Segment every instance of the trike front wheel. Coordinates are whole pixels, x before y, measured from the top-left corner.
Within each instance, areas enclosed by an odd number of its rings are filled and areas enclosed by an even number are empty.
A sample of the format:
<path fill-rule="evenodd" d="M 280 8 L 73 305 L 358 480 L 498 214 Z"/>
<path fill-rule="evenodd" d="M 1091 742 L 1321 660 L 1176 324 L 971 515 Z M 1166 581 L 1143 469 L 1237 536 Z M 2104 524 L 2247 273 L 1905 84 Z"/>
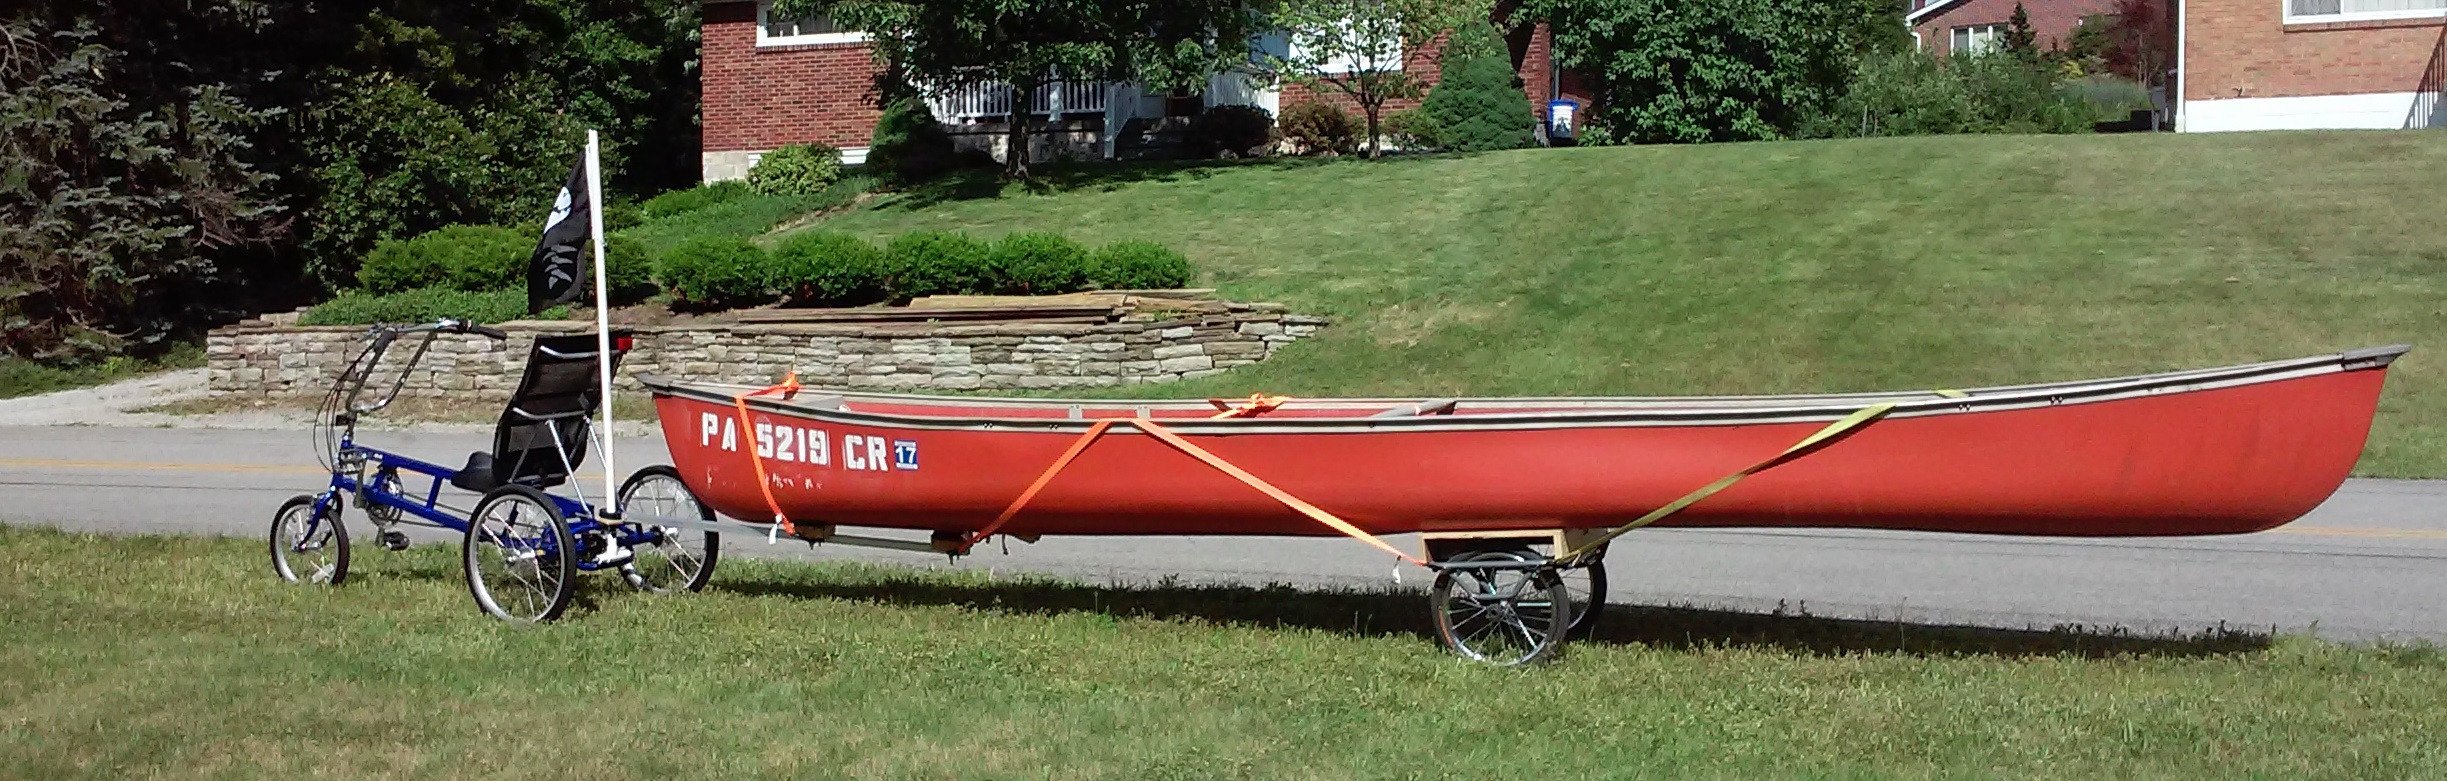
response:
<path fill-rule="evenodd" d="M 331 495 L 318 514 L 316 495 L 300 495 L 287 500 L 276 513 L 269 532 L 269 552 L 276 574 L 285 582 L 337 586 L 346 579 L 350 555 L 349 542 L 341 516 L 340 497 Z"/>

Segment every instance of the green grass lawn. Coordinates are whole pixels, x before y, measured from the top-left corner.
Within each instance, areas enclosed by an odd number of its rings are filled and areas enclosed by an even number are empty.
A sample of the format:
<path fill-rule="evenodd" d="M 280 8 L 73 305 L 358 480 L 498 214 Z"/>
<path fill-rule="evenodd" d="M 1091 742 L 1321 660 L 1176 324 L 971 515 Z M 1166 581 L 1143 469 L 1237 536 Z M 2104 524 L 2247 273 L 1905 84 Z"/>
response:
<path fill-rule="evenodd" d="M 460 583 L 454 547 L 426 546 L 402 555 L 361 548 L 350 584 L 335 590 L 289 587 L 272 579 L 259 539 L 103 538 L 0 527 L 0 776 L 19 778 L 373 778 L 1342 779 L 1541 778 L 2409 778 L 2447 768 L 2447 659 L 2431 649 L 2352 649 L 2309 640 L 2226 635 L 2188 640 L 1952 629 L 1654 608 L 1624 614 L 1602 641 L 1576 644 L 1560 663 L 1527 670 L 1486 669 L 1445 655 L 1420 633 L 1421 599 L 1408 595 L 1179 587 L 1120 589 L 887 568 L 728 561 L 707 594 L 648 598 L 596 577 L 561 624 L 518 630 L 478 616 Z"/>
<path fill-rule="evenodd" d="M 1264 364 L 1162 392 L 1408 395 L 1718 393 L 1910 389 L 2069 379 L 2307 355 L 2401 341 L 2424 346 L 2398 364 L 2360 472 L 2388 476 L 2447 476 L 2447 357 L 2447 254 L 2437 193 L 2447 176 L 2447 134 L 2334 132 L 2034 137 L 1987 136 L 1542 150 L 1360 162 L 1284 162 L 1078 170 L 1031 189 L 965 181 L 876 202 L 818 224 L 878 236 L 916 228 L 1064 231 L 1086 242 L 1150 238 L 1183 249 L 1225 293 L 1335 317 L 1339 325 Z"/>

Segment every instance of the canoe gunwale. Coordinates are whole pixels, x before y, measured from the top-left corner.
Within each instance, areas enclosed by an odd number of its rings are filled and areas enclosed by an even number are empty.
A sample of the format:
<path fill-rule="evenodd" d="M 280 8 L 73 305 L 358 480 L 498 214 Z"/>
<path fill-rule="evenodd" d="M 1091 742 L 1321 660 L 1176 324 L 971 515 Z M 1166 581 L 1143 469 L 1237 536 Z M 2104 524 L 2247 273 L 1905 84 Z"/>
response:
<path fill-rule="evenodd" d="M 1482 397 L 1458 399 L 1460 405 L 1557 406 L 1564 409 L 1400 417 L 1255 417 L 1228 419 L 1167 418 L 1165 426 L 1186 435 L 1532 430 L 1589 427 L 1746 425 L 1823 422 L 1840 418 L 1872 404 L 1891 403 L 1890 418 L 1961 414 L 2092 403 L 2283 381 L 2335 373 L 2385 368 L 2411 348 L 2407 345 L 2393 345 L 2287 360 L 2090 380 L 1965 389 L 1959 397 L 1931 391 L 1754 396 L 1629 397 Z M 834 423 L 923 430 L 995 430 L 1080 433 L 1096 422 L 1094 418 L 915 415 L 823 407 L 769 396 L 748 398 L 748 407 L 767 413 Z M 1135 400 L 1025 399 L 839 391 L 811 388 L 801 394 L 858 401 L 979 408 L 999 407 L 1116 410 L 1205 408 L 1200 399 Z M 654 394 L 730 406 L 736 395 L 753 387 L 691 382 L 646 374 L 637 379 Z M 1294 403 L 1326 408 L 1367 408 L 1416 403 L 1422 397 L 1300 399 Z"/>

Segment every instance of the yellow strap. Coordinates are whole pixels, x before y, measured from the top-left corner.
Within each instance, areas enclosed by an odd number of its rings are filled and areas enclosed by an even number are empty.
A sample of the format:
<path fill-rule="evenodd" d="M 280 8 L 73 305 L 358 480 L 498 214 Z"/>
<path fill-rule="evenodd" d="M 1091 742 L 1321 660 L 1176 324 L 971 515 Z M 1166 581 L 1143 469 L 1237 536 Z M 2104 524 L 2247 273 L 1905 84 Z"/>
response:
<path fill-rule="evenodd" d="M 1959 390 L 1949 389 L 1936 389 L 1931 392 L 1943 398 L 1955 399 L 1968 398 L 1969 394 Z"/>
<path fill-rule="evenodd" d="M 1117 425 L 1134 426 L 1159 441 L 1256 490 L 1290 509 L 1348 536 L 1418 565 L 1427 566 L 1427 562 L 1404 552 L 1337 516 L 1300 499 L 1214 454 L 1190 442 L 1151 420 L 1144 418 L 1109 418 L 1097 421 L 990 523 L 961 539 L 957 551 L 964 553 L 1009 523 L 1061 472 L 1073 463 L 1092 444 Z"/>
<path fill-rule="evenodd" d="M 1861 409 L 1831 423 L 1775 455 L 1699 488 L 1626 524 L 1619 526 L 1592 540 L 1587 541 L 1553 560 L 1562 563 L 1568 563 L 1626 533 L 1662 520 L 1733 485 L 1744 478 L 1786 462 L 1821 444 L 1843 435 L 1884 415 L 1896 406 L 1892 403 L 1882 403 Z"/>

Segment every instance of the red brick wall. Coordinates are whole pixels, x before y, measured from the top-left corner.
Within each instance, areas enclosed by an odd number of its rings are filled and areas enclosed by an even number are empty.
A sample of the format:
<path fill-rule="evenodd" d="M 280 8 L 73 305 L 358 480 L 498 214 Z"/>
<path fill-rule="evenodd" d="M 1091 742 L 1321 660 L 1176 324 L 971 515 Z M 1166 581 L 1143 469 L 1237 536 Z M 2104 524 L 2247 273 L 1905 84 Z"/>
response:
<path fill-rule="evenodd" d="M 2447 41 L 2447 28 L 2439 18 L 2316 24 L 2285 24 L 2281 0 L 2190 0 L 2185 3 L 2184 98 L 2190 100 L 2304 96 L 2423 91 L 2423 76 L 2432 58 Z"/>
<path fill-rule="evenodd" d="M 820 143 L 846 148 L 867 146 L 880 113 L 873 90 L 873 79 L 880 69 L 869 45 L 858 43 L 760 48 L 756 46 L 756 4 L 752 2 L 712 2 L 704 6 L 701 74 L 703 151 L 762 151 L 793 143 Z"/>
<path fill-rule="evenodd" d="M 1950 52 L 1954 27 L 2009 23 L 2018 0 L 1959 0 L 1953 4 L 1912 23 L 1923 49 L 1942 56 Z M 2060 46 L 2086 16 L 2109 13 L 2113 8 L 2113 0 L 2021 0 L 2041 48 Z M 2266 0 L 2273 6 L 2283 0 Z"/>

